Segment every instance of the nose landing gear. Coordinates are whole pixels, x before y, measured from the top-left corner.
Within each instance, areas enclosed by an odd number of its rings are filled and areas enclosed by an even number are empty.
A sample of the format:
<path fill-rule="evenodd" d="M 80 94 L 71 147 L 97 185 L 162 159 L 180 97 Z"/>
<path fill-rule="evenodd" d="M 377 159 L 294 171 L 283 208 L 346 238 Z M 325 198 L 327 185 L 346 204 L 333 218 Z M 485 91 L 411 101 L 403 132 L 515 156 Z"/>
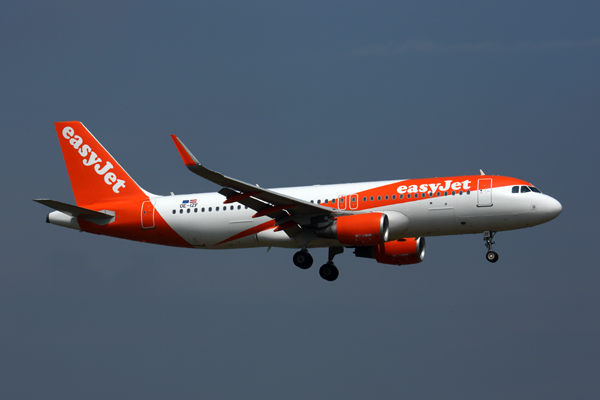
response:
<path fill-rule="evenodd" d="M 497 262 L 499 257 L 497 253 L 493 251 L 492 250 L 492 245 L 496 242 L 493 242 L 493 237 L 495 236 L 496 232 L 489 231 L 485 231 L 483 232 L 483 236 L 485 243 L 486 248 L 487 247 L 488 251 L 486 254 L 486 258 L 489 262 L 493 263 Z"/>

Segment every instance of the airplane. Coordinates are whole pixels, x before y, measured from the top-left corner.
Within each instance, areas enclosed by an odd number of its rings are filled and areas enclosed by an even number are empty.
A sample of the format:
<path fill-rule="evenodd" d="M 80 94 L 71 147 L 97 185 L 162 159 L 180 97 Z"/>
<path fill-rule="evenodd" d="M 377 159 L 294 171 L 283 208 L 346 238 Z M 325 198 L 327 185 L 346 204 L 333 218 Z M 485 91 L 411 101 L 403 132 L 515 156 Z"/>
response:
<path fill-rule="evenodd" d="M 379 264 L 408 265 L 422 262 L 425 254 L 425 237 L 446 235 L 483 234 L 488 262 L 496 263 L 499 257 L 492 249 L 495 232 L 531 227 L 553 220 L 562 212 L 561 204 L 526 181 L 509 177 L 483 174 L 421 179 L 410 179 L 267 189 L 226 176 L 203 166 L 176 135 L 171 137 L 184 164 L 190 171 L 222 187 L 218 192 L 177 195 L 155 195 L 141 188 L 80 121 L 55 122 L 56 130 L 77 205 L 46 199 L 33 200 L 55 210 L 47 215 L 46 222 L 80 231 L 160 245 L 205 249 L 226 249 L 264 247 L 275 247 L 297 249 L 292 262 L 301 269 L 309 269 L 314 262 L 308 248 L 328 248 L 328 261 L 320 267 L 319 275 L 327 281 L 337 280 L 339 272 L 332 259 L 346 248 L 353 249 L 356 257 L 375 259 Z"/>

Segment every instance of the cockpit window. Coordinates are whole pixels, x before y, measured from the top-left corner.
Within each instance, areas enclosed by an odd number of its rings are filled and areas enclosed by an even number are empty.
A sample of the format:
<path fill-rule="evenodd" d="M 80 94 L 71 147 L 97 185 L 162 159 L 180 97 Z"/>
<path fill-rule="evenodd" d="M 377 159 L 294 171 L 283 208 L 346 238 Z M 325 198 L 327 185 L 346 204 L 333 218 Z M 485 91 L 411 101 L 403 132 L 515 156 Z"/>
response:
<path fill-rule="evenodd" d="M 512 189 L 512 193 L 519 193 L 519 186 L 513 186 Z"/>
<path fill-rule="evenodd" d="M 541 193 L 542 192 L 538 189 L 532 186 L 529 186 L 529 189 L 533 192 L 537 193 Z"/>
<path fill-rule="evenodd" d="M 525 193 L 530 192 L 530 189 L 526 186 L 521 186 L 521 193 Z"/>

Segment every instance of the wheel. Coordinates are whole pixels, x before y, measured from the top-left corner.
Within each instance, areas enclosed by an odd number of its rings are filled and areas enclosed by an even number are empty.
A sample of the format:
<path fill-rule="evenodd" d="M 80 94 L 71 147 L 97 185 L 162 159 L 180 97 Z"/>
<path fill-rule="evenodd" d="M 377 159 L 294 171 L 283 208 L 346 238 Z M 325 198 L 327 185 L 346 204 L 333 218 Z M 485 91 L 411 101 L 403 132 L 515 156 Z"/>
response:
<path fill-rule="evenodd" d="M 339 272 L 337 268 L 333 263 L 327 263 L 320 267 L 319 273 L 322 278 L 328 281 L 333 281 L 337 279 L 339 275 Z"/>
<path fill-rule="evenodd" d="M 493 251 L 488 251 L 486 255 L 486 258 L 489 262 L 493 263 L 497 262 L 499 257 L 497 253 Z"/>
<path fill-rule="evenodd" d="M 293 259 L 294 264 L 298 267 L 302 269 L 307 269 L 311 267 L 313 263 L 313 259 L 311 255 L 306 251 L 301 250 L 294 254 Z"/>

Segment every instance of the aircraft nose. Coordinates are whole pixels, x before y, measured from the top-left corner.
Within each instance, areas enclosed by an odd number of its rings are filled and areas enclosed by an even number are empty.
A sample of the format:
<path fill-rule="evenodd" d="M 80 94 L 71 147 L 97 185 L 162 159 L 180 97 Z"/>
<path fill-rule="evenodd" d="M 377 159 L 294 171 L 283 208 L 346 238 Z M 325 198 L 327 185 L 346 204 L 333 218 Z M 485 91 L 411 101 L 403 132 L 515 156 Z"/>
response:
<path fill-rule="evenodd" d="M 546 212 L 549 217 L 549 221 L 557 217 L 562 211 L 562 205 L 555 199 L 549 196 L 546 200 Z"/>

